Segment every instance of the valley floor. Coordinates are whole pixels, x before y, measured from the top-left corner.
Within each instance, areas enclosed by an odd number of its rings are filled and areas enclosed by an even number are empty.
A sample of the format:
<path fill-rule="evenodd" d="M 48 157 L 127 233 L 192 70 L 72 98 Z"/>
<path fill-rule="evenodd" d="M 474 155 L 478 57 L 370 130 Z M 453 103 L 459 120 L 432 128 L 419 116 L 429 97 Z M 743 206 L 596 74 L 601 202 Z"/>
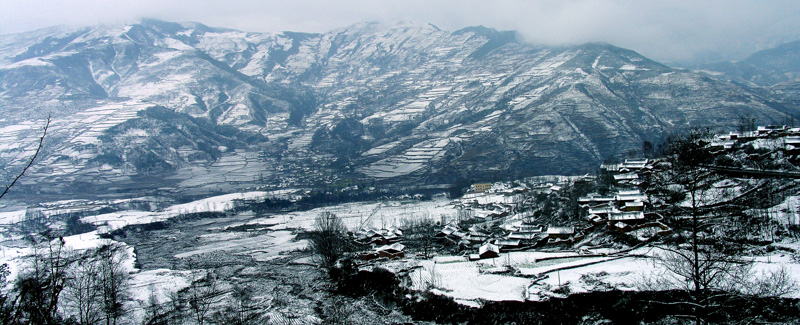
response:
<path fill-rule="evenodd" d="M 367 226 L 382 228 L 402 226 L 404 221 L 434 216 L 444 221 L 457 217 L 456 202 L 442 199 L 429 201 L 397 200 L 341 204 L 304 211 L 263 214 L 241 207 L 242 199 L 260 197 L 264 193 L 253 192 L 221 196 L 173 206 L 157 211 L 121 211 L 82 218 L 98 227 L 96 231 L 65 237 L 66 245 L 77 252 L 111 242 L 124 243 L 130 250 L 126 266 L 131 275 L 131 300 L 126 304 L 127 318 L 133 324 L 143 319 L 152 295 L 161 304 L 168 305 L 175 293 L 212 274 L 216 277 L 218 294 L 213 302 L 214 310 L 220 311 L 233 301 L 232 295 L 237 288 L 250 287 L 252 308 L 264 323 L 318 323 L 324 320 L 341 319 L 358 320 L 365 323 L 392 323 L 413 321 L 396 308 L 369 297 L 354 298 L 337 294 L 326 275 L 314 262 L 304 233 L 313 228 L 314 218 L 325 212 L 335 213 L 351 229 Z M 547 248 L 501 253 L 495 258 L 470 261 L 463 256 L 442 254 L 428 259 L 409 257 L 400 260 L 370 261 L 363 268 L 383 268 L 400 275 L 407 274 L 403 282 L 408 289 L 450 297 L 463 306 L 480 307 L 491 301 L 546 301 L 578 293 L 615 290 L 641 290 L 656 277 L 663 276 L 664 271 L 652 258 L 662 252 L 656 247 L 645 246 L 637 248 L 613 247 L 589 249 L 569 249 Z M 756 272 L 769 269 L 786 268 L 796 282 L 800 282 L 800 264 L 796 259 L 800 243 L 787 240 L 774 245 L 780 249 L 754 256 Z M 20 235 L 3 234 L 1 263 L 10 264 L 12 277 L 27 267 L 26 257 L 33 253 L 31 246 L 23 241 Z M 8 232 L 23 220 L 25 210 L 0 214 Z M 784 297 L 800 299 L 800 293 L 795 291 Z"/>

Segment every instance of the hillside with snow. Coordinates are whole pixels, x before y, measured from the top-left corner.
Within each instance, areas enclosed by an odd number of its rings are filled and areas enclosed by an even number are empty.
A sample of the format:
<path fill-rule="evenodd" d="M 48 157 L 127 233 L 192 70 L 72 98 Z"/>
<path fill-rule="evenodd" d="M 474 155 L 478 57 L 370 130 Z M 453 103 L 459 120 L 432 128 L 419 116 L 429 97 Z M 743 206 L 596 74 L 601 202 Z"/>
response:
<path fill-rule="evenodd" d="M 44 196 L 57 199 L 64 194 L 93 197 L 172 193 L 196 195 L 228 192 L 256 187 L 337 186 L 383 184 L 399 186 L 452 183 L 457 179 L 510 179 L 549 174 L 581 174 L 595 169 L 600 162 L 641 150 L 642 141 L 654 141 L 666 134 L 693 125 L 734 126 L 739 116 L 748 115 L 765 124 L 795 117 L 797 109 L 759 91 L 689 71 L 670 68 L 625 49 L 599 43 L 559 47 L 544 47 L 520 42 L 515 33 L 475 26 L 450 33 L 432 25 L 402 22 L 393 24 L 361 23 L 322 34 L 286 33 L 251 33 L 197 24 L 144 20 L 136 24 L 75 29 L 53 28 L 0 37 L 0 161 L 8 172 L 18 168 L 32 152 L 37 135 L 48 112 L 53 120 L 43 156 L 18 186 L 16 199 Z"/>

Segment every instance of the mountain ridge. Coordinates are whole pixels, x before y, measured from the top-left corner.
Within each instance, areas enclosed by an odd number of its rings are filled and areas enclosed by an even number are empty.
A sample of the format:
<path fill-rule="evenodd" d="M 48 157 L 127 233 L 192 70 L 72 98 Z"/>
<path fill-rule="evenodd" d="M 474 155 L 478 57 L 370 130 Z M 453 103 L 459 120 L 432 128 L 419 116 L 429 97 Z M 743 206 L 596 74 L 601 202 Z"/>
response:
<path fill-rule="evenodd" d="M 686 70 L 671 68 L 628 50 L 600 42 L 551 48 L 522 43 L 514 33 L 478 26 L 449 33 L 429 24 L 360 23 L 326 33 L 254 33 L 205 26 L 199 23 L 175 23 L 146 20 L 134 25 L 43 30 L 20 35 L 0 36 L 0 97 L 1 127 L 17 130 L 35 120 L 37 112 L 52 110 L 56 122 L 52 145 L 38 168 L 56 185 L 50 187 L 53 193 L 80 191 L 70 185 L 136 184 L 136 178 L 155 176 L 175 181 L 163 191 L 214 192 L 264 185 L 277 187 L 361 184 L 447 184 L 458 178 L 471 179 L 515 178 L 552 173 L 586 173 L 602 161 L 640 151 L 642 141 L 657 142 L 660 137 L 692 125 L 734 126 L 738 116 L 749 114 L 765 124 L 783 120 L 797 110 L 778 102 L 765 93 Z M 171 119 L 170 133 L 181 130 L 181 123 L 199 119 L 240 132 L 242 139 L 223 145 L 225 136 L 201 136 L 193 126 L 183 138 L 200 137 L 204 144 L 182 141 L 179 148 L 146 150 L 133 156 L 120 149 L 125 144 L 164 140 L 166 136 L 156 129 L 129 129 L 120 135 L 109 130 L 134 118 L 144 125 L 164 125 L 153 116 L 138 114 L 153 107 L 162 107 L 186 117 Z M 0 139 L 0 158 L 8 165 L 25 150 L 25 131 L 5 132 Z M 96 164 L 94 158 L 114 156 L 113 164 Z M 26 185 L 32 191 L 42 180 L 32 175 Z M 141 168 L 141 157 L 162 168 Z"/>

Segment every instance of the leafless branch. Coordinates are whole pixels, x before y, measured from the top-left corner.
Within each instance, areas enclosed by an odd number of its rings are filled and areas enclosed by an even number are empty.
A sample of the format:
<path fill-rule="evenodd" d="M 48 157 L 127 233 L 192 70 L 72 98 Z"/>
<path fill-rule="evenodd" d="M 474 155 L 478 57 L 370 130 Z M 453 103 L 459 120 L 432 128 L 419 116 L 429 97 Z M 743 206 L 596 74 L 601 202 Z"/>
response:
<path fill-rule="evenodd" d="M 38 145 L 34 154 L 30 159 L 27 164 L 17 176 L 12 180 L 10 184 L 6 185 L 2 193 L 0 193 L 0 198 L 7 194 L 8 192 L 33 164 L 35 160 L 38 156 L 41 151 L 45 137 L 46 137 L 48 128 L 51 121 L 51 117 L 52 116 L 48 115 L 45 125 L 43 128 L 43 132 L 39 140 Z"/>

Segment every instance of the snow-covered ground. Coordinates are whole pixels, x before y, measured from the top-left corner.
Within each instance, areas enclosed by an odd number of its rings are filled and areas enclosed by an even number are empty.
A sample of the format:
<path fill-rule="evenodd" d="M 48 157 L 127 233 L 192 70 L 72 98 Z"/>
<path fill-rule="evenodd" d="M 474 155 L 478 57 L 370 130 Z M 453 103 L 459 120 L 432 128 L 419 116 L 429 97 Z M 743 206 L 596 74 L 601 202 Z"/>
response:
<path fill-rule="evenodd" d="M 187 203 L 171 206 L 166 209 L 157 212 L 143 211 L 123 211 L 85 217 L 81 219 L 82 222 L 92 224 L 98 227 L 100 232 L 108 232 L 129 225 L 144 224 L 163 221 L 185 214 L 209 212 L 223 212 L 230 211 L 247 201 L 255 201 L 261 199 L 276 197 L 276 192 L 255 191 L 255 192 L 236 193 L 216 196 Z M 14 213 L 0 214 L 0 220 L 5 220 L 1 218 L 14 218 L 18 217 L 19 211 Z"/>
<path fill-rule="evenodd" d="M 315 218 L 324 213 L 332 213 L 341 218 L 349 229 L 354 230 L 364 227 L 386 228 L 401 227 L 409 220 L 430 219 L 447 223 L 456 219 L 458 207 L 470 201 L 480 204 L 506 203 L 508 197 L 500 194 L 487 194 L 454 201 L 441 199 L 429 201 L 401 200 L 349 203 L 259 217 L 250 211 L 232 213 L 245 201 L 255 201 L 268 197 L 293 197 L 294 192 L 252 192 L 228 194 L 171 206 L 159 211 L 123 211 L 86 217 L 81 220 L 100 226 L 98 231 L 66 237 L 66 246 L 79 251 L 114 242 L 98 237 L 100 233 L 130 225 L 166 220 L 182 214 L 205 212 L 231 212 L 217 220 L 222 225 L 208 228 L 191 239 L 192 245 L 171 253 L 173 258 L 180 259 L 225 254 L 244 257 L 259 262 L 266 262 L 287 256 L 290 252 L 304 249 L 307 245 L 306 240 L 295 240 L 296 229 L 313 229 Z M 477 306 L 483 301 L 526 300 L 536 301 L 563 296 L 564 292 L 575 293 L 609 289 L 637 290 L 650 279 L 663 275 L 664 271 L 654 258 L 661 251 L 657 248 L 644 247 L 628 252 L 607 248 L 573 251 L 533 251 L 501 253 L 497 258 L 469 262 L 464 256 L 440 256 L 427 260 L 407 259 L 403 267 L 410 270 L 411 287 L 418 290 L 427 290 L 452 297 L 462 304 Z M 127 245 L 128 253 L 126 267 L 132 275 L 133 303 L 143 307 L 153 290 L 157 298 L 165 302 L 169 294 L 187 286 L 191 279 L 191 273 L 161 268 L 142 271 L 134 268 L 134 248 Z M 800 252 L 800 242 L 785 240 L 774 245 L 784 249 L 754 258 L 753 274 L 785 268 L 800 283 L 800 266 L 789 251 Z M 11 265 L 12 276 L 25 266 L 24 259 L 32 253 L 32 248 L 17 238 L 6 236 L 3 240 L 0 262 Z M 795 210 L 798 197 L 791 197 L 774 211 L 776 218 L 785 219 L 786 210 Z M 10 224 L 19 221 L 25 214 L 25 210 L 0 213 L 0 224 Z M 800 297 L 800 293 L 794 291 L 788 297 Z M 206 220 L 200 220 L 195 223 L 202 226 Z M 229 231 L 232 227 L 245 230 Z M 259 229 L 255 233 L 245 229 Z"/>
<path fill-rule="evenodd" d="M 326 212 L 333 213 L 342 218 L 348 227 L 354 229 L 361 226 L 374 227 L 400 227 L 404 220 L 427 218 L 438 220 L 452 220 L 457 212 L 448 200 L 427 201 L 405 200 L 343 204 L 258 218 L 251 212 L 240 212 L 219 220 L 227 220 L 227 228 L 242 226 L 264 225 L 263 232 L 255 233 L 209 228 L 209 232 L 196 237 L 193 246 L 174 253 L 173 258 L 184 259 L 199 256 L 209 256 L 215 253 L 240 255 L 258 262 L 265 262 L 285 256 L 290 252 L 304 249 L 307 245 L 307 240 L 296 240 L 295 229 L 312 229 L 317 216 Z M 65 246 L 73 253 L 110 244 L 126 245 L 127 255 L 124 264 L 131 276 L 131 294 L 133 298 L 129 306 L 135 317 L 140 317 L 152 293 L 161 302 L 167 301 L 170 294 L 188 286 L 193 275 L 188 271 L 179 271 L 162 268 L 142 271 L 134 267 L 134 248 L 117 241 L 102 238 L 98 235 L 129 225 L 135 225 L 167 220 L 185 214 L 208 212 L 230 212 L 242 206 L 244 202 L 255 202 L 267 198 L 296 199 L 296 191 L 257 191 L 216 196 L 187 203 L 173 205 L 158 211 L 143 211 L 129 210 L 84 217 L 81 221 L 99 226 L 97 231 L 65 237 Z M 10 267 L 10 279 L 14 278 L 26 265 L 28 259 L 34 252 L 33 248 L 19 237 L 8 234 L 1 238 L 0 251 L 0 263 L 7 263 Z M 0 213 L 0 224 L 8 226 L 22 221 L 26 214 L 26 209 Z M 61 202 L 64 204 L 49 207 L 63 212 L 60 207 L 74 202 Z M 41 209 L 46 217 L 49 209 Z"/>
<path fill-rule="evenodd" d="M 537 301 L 547 300 L 553 297 L 564 297 L 564 293 L 576 293 L 612 290 L 638 290 L 660 285 L 659 289 L 681 289 L 680 283 L 666 283 L 657 281 L 668 277 L 665 270 L 655 257 L 665 252 L 657 247 L 643 247 L 629 252 L 606 255 L 607 251 L 559 252 L 517 252 L 501 253 L 499 257 L 470 262 L 464 256 L 442 256 L 429 260 L 419 261 L 419 266 L 410 273 L 413 289 L 425 290 L 452 297 L 458 302 L 470 306 L 479 306 L 482 300 L 496 301 L 513 300 L 520 301 L 524 300 Z M 784 251 L 755 258 L 751 271 L 754 279 L 784 268 L 796 283 L 800 283 L 800 266 L 792 255 Z M 800 244 L 792 242 L 777 245 L 793 249 L 800 248 Z M 789 298 L 800 298 L 800 291 L 796 290 L 783 296 Z M 605 256 L 586 255 L 586 253 Z"/>
<path fill-rule="evenodd" d="M 444 200 L 421 201 L 413 200 L 398 200 L 394 201 L 348 203 L 312 209 L 305 211 L 289 212 L 251 221 L 249 223 L 273 224 L 278 223 L 290 228 L 301 228 L 309 230 L 313 229 L 315 218 L 323 213 L 332 213 L 342 220 L 345 226 L 351 230 L 370 227 L 380 229 L 394 227 L 402 227 L 405 221 L 428 219 L 449 222 L 456 219 L 457 211 L 450 201 Z"/>
<path fill-rule="evenodd" d="M 134 248 L 121 242 L 109 239 L 99 238 L 97 230 L 87 233 L 64 237 L 64 247 L 66 254 L 73 254 L 107 245 L 119 245 L 125 248 L 125 256 L 121 264 L 130 276 L 131 291 L 130 292 L 132 299 L 126 308 L 134 314 L 132 319 L 140 319 L 143 309 L 152 293 L 161 302 L 167 301 L 169 295 L 188 286 L 192 275 L 187 272 L 168 270 L 155 270 L 141 271 L 135 267 L 135 258 Z M 27 269 L 31 258 L 36 251 L 32 246 L 23 242 L 18 238 L 14 240 L 6 240 L 1 247 L 0 264 L 7 264 L 9 268 L 8 279 L 15 279 L 19 273 Z"/>

